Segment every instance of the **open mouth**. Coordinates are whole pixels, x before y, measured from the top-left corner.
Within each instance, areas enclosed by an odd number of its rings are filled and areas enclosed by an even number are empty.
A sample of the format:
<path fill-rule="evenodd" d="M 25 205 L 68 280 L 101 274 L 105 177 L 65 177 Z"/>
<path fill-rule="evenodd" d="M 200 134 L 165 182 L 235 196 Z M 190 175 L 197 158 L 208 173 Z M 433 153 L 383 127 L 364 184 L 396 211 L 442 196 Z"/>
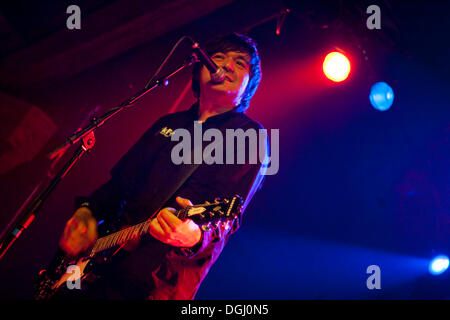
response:
<path fill-rule="evenodd" d="M 233 78 L 229 77 L 231 76 L 226 76 L 222 81 L 214 83 L 215 84 L 222 84 L 226 82 L 232 83 L 234 82 Z"/>

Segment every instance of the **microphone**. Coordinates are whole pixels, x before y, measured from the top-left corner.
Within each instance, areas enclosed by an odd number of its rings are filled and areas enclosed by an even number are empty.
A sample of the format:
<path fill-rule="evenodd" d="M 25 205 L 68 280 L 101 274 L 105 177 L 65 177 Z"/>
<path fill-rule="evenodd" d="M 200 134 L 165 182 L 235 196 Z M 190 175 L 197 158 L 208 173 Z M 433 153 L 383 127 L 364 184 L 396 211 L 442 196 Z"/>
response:
<path fill-rule="evenodd" d="M 192 48 L 196 57 L 197 57 L 200 62 L 204 64 L 204 66 L 208 69 L 211 74 L 211 81 L 214 83 L 219 83 L 224 81 L 226 75 L 224 69 L 220 67 L 217 66 L 208 55 L 205 51 L 202 50 L 197 42 L 194 42 Z"/>

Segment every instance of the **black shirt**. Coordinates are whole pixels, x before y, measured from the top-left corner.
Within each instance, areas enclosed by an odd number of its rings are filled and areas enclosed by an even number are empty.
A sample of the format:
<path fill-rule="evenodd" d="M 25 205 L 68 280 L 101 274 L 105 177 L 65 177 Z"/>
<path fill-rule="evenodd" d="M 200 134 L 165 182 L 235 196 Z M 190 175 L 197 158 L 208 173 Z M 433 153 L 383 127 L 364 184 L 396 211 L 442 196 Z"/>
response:
<path fill-rule="evenodd" d="M 171 158 L 171 152 L 178 141 L 171 141 L 170 134 L 178 128 L 187 129 L 193 138 L 194 121 L 198 120 L 198 102 L 188 110 L 166 115 L 158 120 L 121 159 L 111 171 L 111 179 L 87 198 L 78 197 L 77 202 L 88 201 L 97 221 L 104 221 L 106 226 L 111 221 L 119 219 L 126 225 L 133 225 L 146 220 L 165 206 L 177 208 L 175 196 L 186 198 L 197 204 L 239 194 L 244 200 L 244 210 L 255 191 L 260 187 L 263 178 L 261 161 L 251 165 L 247 158 L 245 164 L 199 164 L 185 164 L 175 165 Z M 123 252 L 109 268 L 106 275 L 88 290 L 87 296 L 109 299 L 193 299 L 202 281 L 224 247 L 229 237 L 240 225 L 240 219 L 230 226 L 230 223 L 219 223 L 209 228 L 202 226 L 202 240 L 192 248 L 180 248 L 168 245 L 149 236 L 143 239 L 136 250 L 129 252 Z M 203 132 L 210 128 L 217 128 L 225 137 L 227 129 L 253 129 L 257 131 L 263 127 L 242 113 L 233 110 L 208 118 L 202 125 Z M 223 141 L 225 162 L 225 140 Z M 203 147 L 211 142 L 203 142 Z M 247 145 L 246 152 L 250 150 Z"/>

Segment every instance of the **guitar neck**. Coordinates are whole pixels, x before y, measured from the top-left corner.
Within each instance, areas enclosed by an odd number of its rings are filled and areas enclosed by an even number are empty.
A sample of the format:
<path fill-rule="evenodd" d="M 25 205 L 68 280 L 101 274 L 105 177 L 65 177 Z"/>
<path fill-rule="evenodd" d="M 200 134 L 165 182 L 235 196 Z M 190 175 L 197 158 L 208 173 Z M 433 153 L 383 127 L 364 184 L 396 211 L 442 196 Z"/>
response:
<path fill-rule="evenodd" d="M 92 250 L 90 255 L 92 256 L 98 253 L 103 251 L 125 243 L 137 235 L 140 236 L 139 237 L 148 232 L 148 230 L 151 220 L 149 220 L 142 223 L 136 225 L 111 234 L 101 238 L 97 240 Z"/>
<path fill-rule="evenodd" d="M 90 257 L 98 253 L 123 244 L 137 236 L 140 237 L 145 234 L 147 234 L 152 219 L 151 219 L 134 226 L 129 227 L 101 238 L 97 240 L 91 252 Z M 178 210 L 174 214 L 182 220 L 184 220 L 187 209 L 191 207 Z M 193 207 L 197 206 L 192 206 Z"/>

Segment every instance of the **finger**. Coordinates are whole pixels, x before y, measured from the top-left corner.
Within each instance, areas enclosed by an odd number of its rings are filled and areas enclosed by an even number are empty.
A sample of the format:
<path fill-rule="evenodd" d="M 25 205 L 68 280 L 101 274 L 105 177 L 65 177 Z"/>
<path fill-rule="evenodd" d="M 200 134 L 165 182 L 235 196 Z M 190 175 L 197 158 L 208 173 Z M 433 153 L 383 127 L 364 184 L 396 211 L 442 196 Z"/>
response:
<path fill-rule="evenodd" d="M 193 206 L 192 202 L 188 199 L 180 197 L 176 197 L 176 201 L 178 205 L 179 205 L 183 208 L 190 206 Z"/>
<path fill-rule="evenodd" d="M 157 216 L 157 220 L 160 226 L 166 235 L 170 234 L 173 230 L 164 217 L 167 211 L 167 214 L 172 214 L 166 210 L 162 210 Z"/>
<path fill-rule="evenodd" d="M 66 225 L 65 229 L 64 230 L 64 238 L 67 239 L 78 226 L 78 222 L 76 219 L 72 218 L 71 218 Z"/>
<path fill-rule="evenodd" d="M 71 237 L 66 241 L 63 243 L 66 251 L 67 252 L 72 255 L 76 256 L 82 249 L 80 243 Z"/>
<path fill-rule="evenodd" d="M 161 218 L 162 218 L 167 225 L 172 229 L 170 230 L 175 230 L 182 222 L 176 215 L 169 210 L 162 210 L 160 213 Z"/>
<path fill-rule="evenodd" d="M 95 221 L 90 221 L 88 224 L 88 230 L 87 234 L 88 238 L 91 242 L 93 242 L 97 239 L 98 235 L 97 230 L 97 226 Z"/>
<path fill-rule="evenodd" d="M 69 228 L 67 228 L 64 233 L 63 237 L 62 237 L 66 243 L 68 243 L 72 241 L 73 236 L 73 232 L 70 232 Z"/>
<path fill-rule="evenodd" d="M 75 231 L 77 232 L 84 237 L 85 236 L 86 236 L 88 228 L 86 223 L 82 221 L 77 224 L 77 227 Z"/>
<path fill-rule="evenodd" d="M 79 222 L 76 230 L 74 230 L 70 236 L 74 239 L 72 240 L 79 242 L 80 246 L 83 250 L 87 248 L 90 244 L 87 232 L 87 224 L 83 222 Z"/>
<path fill-rule="evenodd" d="M 149 231 L 151 235 L 157 239 L 162 241 L 163 238 L 164 240 L 164 236 L 165 234 L 157 219 L 153 219 L 150 224 Z"/>
<path fill-rule="evenodd" d="M 70 231 L 72 231 L 76 229 L 78 227 L 79 223 L 78 219 L 74 218 L 71 218 L 69 221 L 69 225 Z"/>

